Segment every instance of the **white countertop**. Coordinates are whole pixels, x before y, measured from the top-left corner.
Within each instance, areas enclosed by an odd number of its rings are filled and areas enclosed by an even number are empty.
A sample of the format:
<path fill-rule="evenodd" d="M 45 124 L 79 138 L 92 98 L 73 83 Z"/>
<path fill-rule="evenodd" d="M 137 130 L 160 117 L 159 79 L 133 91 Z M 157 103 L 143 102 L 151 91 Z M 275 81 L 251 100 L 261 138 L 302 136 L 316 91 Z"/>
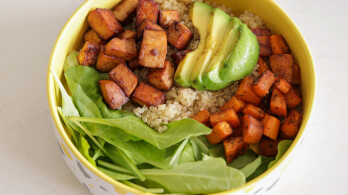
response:
<path fill-rule="evenodd" d="M 58 34 L 66 21 L 73 12 L 83 1 L 79 0 L 4 0 L 0 8 L 0 56 L 1 60 L 0 71 L 0 116 L 1 124 L 0 147 L 0 194 L 89 194 L 73 175 L 65 164 L 57 146 L 53 133 L 46 95 L 46 74 L 50 53 Z M 348 2 L 344 0 L 276 0 L 280 5 L 292 18 L 298 26 L 309 44 L 315 61 L 317 81 L 316 105 L 310 123 L 307 128 L 309 132 L 300 153 L 292 162 L 273 190 L 271 194 L 346 194 L 348 170 L 348 131 L 344 127 L 348 114 L 348 84 L 346 76 L 348 72 L 348 49 L 348 27 L 347 23 L 348 15 Z"/>

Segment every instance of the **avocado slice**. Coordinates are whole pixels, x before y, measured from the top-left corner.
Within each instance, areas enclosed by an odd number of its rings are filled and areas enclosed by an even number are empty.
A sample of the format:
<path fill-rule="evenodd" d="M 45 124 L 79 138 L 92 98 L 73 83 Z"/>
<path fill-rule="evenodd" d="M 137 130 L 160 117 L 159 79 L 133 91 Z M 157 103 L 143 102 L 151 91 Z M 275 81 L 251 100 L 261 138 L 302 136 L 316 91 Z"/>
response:
<path fill-rule="evenodd" d="M 200 55 L 195 64 L 192 72 L 191 73 L 191 85 L 196 89 L 200 90 L 204 90 L 205 88 L 203 83 L 202 76 L 206 70 L 212 58 L 216 53 L 220 47 L 220 46 L 223 41 L 224 36 L 228 28 L 231 18 L 229 15 L 219 8 L 215 8 L 210 19 L 209 23 L 208 34 L 204 51 L 203 51 L 202 55 Z"/>
<path fill-rule="evenodd" d="M 247 26 L 246 24 L 242 24 L 240 32 L 240 37 L 235 46 L 233 50 L 227 59 L 224 65 L 219 74 L 222 81 L 229 82 L 239 80 L 243 78 L 247 75 L 251 74 L 251 73 L 257 62 L 259 55 L 259 45 L 256 36 L 252 32 Z"/>
<path fill-rule="evenodd" d="M 230 22 L 227 31 L 223 37 L 223 42 L 218 50 L 216 54 L 212 59 L 207 69 L 202 78 L 203 79 L 203 83 L 206 89 L 213 90 L 218 90 L 223 88 L 231 84 L 231 82 L 225 82 L 220 79 L 219 73 L 224 65 L 224 62 L 232 51 L 236 44 L 239 38 L 240 30 L 242 23 L 238 18 L 233 17 Z"/>
<path fill-rule="evenodd" d="M 207 4 L 200 2 L 194 2 L 189 15 L 194 27 L 198 29 L 200 37 L 200 41 L 199 45 L 197 49 L 187 54 L 185 58 L 179 64 L 174 77 L 175 81 L 182 86 L 187 87 L 191 87 L 191 78 L 190 80 L 191 73 L 194 67 L 195 63 L 204 50 L 206 44 L 206 40 L 208 32 L 209 23 L 211 15 L 213 8 Z"/>

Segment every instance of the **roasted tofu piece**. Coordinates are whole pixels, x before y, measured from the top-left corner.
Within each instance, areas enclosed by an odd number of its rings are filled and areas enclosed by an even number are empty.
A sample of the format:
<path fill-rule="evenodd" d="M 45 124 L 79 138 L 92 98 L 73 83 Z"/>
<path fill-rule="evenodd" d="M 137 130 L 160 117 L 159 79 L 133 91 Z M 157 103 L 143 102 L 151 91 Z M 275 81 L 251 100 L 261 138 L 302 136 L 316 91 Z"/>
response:
<path fill-rule="evenodd" d="M 131 70 L 134 70 L 139 68 L 140 67 L 141 67 L 139 63 L 137 58 L 136 58 L 131 61 L 129 61 L 128 66 Z"/>
<path fill-rule="evenodd" d="M 255 28 L 250 30 L 254 33 L 257 38 L 260 48 L 259 56 L 269 56 L 273 53 L 272 52 L 270 40 L 271 32 L 270 34 L 270 29 L 266 28 Z"/>
<path fill-rule="evenodd" d="M 135 74 L 129 69 L 125 63 L 120 63 L 122 64 L 119 64 L 114 68 L 110 71 L 109 76 L 110 79 L 114 81 L 119 85 L 126 95 L 129 98 L 135 89 L 138 83 L 138 80 Z"/>
<path fill-rule="evenodd" d="M 97 61 L 99 49 L 99 45 L 94 43 L 91 43 L 87 41 L 84 45 L 80 51 L 79 55 L 78 55 L 77 59 L 80 65 L 89 66 L 90 66 L 94 65 Z"/>
<path fill-rule="evenodd" d="M 148 19 L 154 23 L 157 23 L 158 17 L 159 8 L 159 4 L 156 2 L 152 0 L 139 0 L 139 1 L 136 12 L 136 26 L 138 26 L 142 23 L 144 19 Z"/>
<path fill-rule="evenodd" d="M 137 37 L 137 32 L 132 30 L 125 30 L 125 31 L 119 34 L 118 37 L 118 38 L 123 39 L 135 39 L 136 41 Z"/>
<path fill-rule="evenodd" d="M 193 50 L 183 50 L 179 51 L 175 53 L 173 53 L 171 57 L 172 57 L 173 60 L 175 65 L 178 66 L 180 63 L 185 57 L 188 53 L 192 51 Z"/>
<path fill-rule="evenodd" d="M 223 142 L 226 159 L 229 164 L 239 156 L 242 155 L 248 151 L 249 145 L 247 144 L 243 141 L 243 137 L 232 137 L 225 139 Z"/>
<path fill-rule="evenodd" d="M 119 4 L 117 5 L 113 11 L 114 16 L 116 17 L 118 21 L 125 25 L 126 24 L 130 23 L 135 15 L 138 3 L 139 0 L 124 0 Z"/>
<path fill-rule="evenodd" d="M 88 14 L 87 19 L 88 22 L 92 29 L 95 30 L 102 39 L 107 40 L 112 37 L 123 31 L 123 29 L 110 9 L 102 9 L 98 8 Z"/>
<path fill-rule="evenodd" d="M 101 72 L 108 72 L 112 70 L 115 66 L 121 63 L 127 63 L 123 59 L 112 56 L 105 54 L 105 46 L 101 46 L 100 49 L 97 62 L 96 65 L 96 69 Z"/>
<path fill-rule="evenodd" d="M 167 36 L 165 32 L 164 31 L 144 30 L 143 40 L 141 46 L 139 53 L 138 60 L 139 58 L 139 64 L 145 67 L 154 68 L 164 68 L 164 64 L 167 53 Z"/>
<path fill-rule="evenodd" d="M 153 30 L 160 31 L 164 29 L 158 25 L 147 19 L 144 19 L 143 21 L 137 29 L 137 36 L 139 40 L 142 38 L 144 30 Z"/>
<path fill-rule="evenodd" d="M 184 24 L 177 22 L 175 22 L 171 24 L 168 29 L 168 42 L 172 45 L 177 49 L 180 50 L 185 49 L 191 40 L 193 36 L 193 34 Z"/>
<path fill-rule="evenodd" d="M 109 41 L 105 47 L 105 53 L 108 55 L 113 56 L 129 61 L 133 60 L 137 55 L 136 41 L 133 39 L 126 39 L 114 38 L 110 41 Z"/>
<path fill-rule="evenodd" d="M 101 45 L 105 44 L 105 41 L 101 39 L 97 33 L 92 29 L 88 30 L 84 35 L 84 39 L 85 43 L 87 40 L 88 42 L 96 44 Z"/>
<path fill-rule="evenodd" d="M 140 83 L 138 87 L 135 90 L 135 91 L 132 96 L 132 101 L 142 106 L 158 106 L 165 103 L 166 99 L 166 94 L 161 91 L 149 85 L 144 83 Z"/>
<path fill-rule="evenodd" d="M 173 86 L 174 82 L 174 68 L 170 61 L 166 60 L 164 64 L 164 68 L 159 68 L 151 69 L 148 75 L 147 74 L 148 81 L 151 85 L 158 89 L 163 90 L 168 90 Z"/>
<path fill-rule="evenodd" d="M 110 109 L 117 109 L 129 101 L 128 97 L 126 96 L 122 90 L 114 81 L 108 80 L 100 80 L 99 83 L 101 91 L 105 101 L 108 105 Z"/>
<path fill-rule="evenodd" d="M 164 28 L 168 28 L 172 23 L 176 22 L 180 22 L 180 19 L 178 11 L 174 10 L 160 10 L 159 13 L 159 22 L 160 26 Z"/>
<path fill-rule="evenodd" d="M 290 54 L 280 54 L 278 55 L 272 55 L 270 58 L 270 64 L 271 68 L 275 75 L 286 80 L 287 82 L 292 83 L 293 73 L 294 60 L 292 55 Z"/>

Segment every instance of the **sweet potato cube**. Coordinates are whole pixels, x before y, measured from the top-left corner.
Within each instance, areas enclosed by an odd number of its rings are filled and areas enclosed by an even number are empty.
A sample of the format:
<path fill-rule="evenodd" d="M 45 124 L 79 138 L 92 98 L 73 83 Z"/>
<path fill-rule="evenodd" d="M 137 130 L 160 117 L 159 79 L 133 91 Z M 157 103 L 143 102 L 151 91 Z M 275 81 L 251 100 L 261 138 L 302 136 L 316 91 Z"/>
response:
<path fill-rule="evenodd" d="M 301 115 L 298 111 L 294 110 L 290 111 L 289 115 L 285 120 L 281 126 L 280 131 L 280 135 L 282 138 L 291 139 L 295 137 L 298 131 L 302 120 L 302 116 Z"/>
<path fill-rule="evenodd" d="M 180 22 L 179 14 L 178 11 L 174 10 L 160 10 L 159 13 L 159 24 L 164 28 L 168 28 L 172 23 L 176 22 Z"/>
<path fill-rule="evenodd" d="M 95 30 L 102 39 L 107 40 L 112 37 L 123 31 L 122 27 L 119 23 L 116 18 L 113 14 L 111 10 L 107 9 L 102 9 L 98 8 L 88 14 L 87 19 L 88 22 L 92 29 Z"/>
<path fill-rule="evenodd" d="M 211 125 L 215 126 L 218 123 L 224 121 L 228 122 L 231 126 L 232 128 L 236 128 L 240 126 L 240 122 L 238 116 L 234 110 L 230 109 L 231 110 L 228 110 L 212 114 L 211 113 L 210 120 Z"/>
<path fill-rule="evenodd" d="M 271 35 L 270 38 L 270 42 L 272 50 L 272 54 L 286 54 L 290 52 L 290 50 L 285 40 L 282 35 Z"/>
<path fill-rule="evenodd" d="M 258 74 L 259 76 L 263 74 L 262 73 L 266 71 L 266 70 L 270 70 L 269 66 L 267 64 L 262 57 L 259 57 L 258 62 L 259 65 L 258 70 Z"/>
<path fill-rule="evenodd" d="M 132 96 L 132 101 L 142 106 L 158 106 L 165 103 L 166 99 L 166 94 L 161 91 L 156 89 L 151 86 L 144 83 L 140 83 L 138 87 L 135 90 L 135 91 Z"/>
<path fill-rule="evenodd" d="M 231 99 L 222 106 L 220 107 L 221 111 L 226 111 L 224 110 L 232 109 L 236 112 L 240 112 L 245 108 L 246 104 L 243 100 L 240 99 L 235 96 L 234 95 Z"/>
<path fill-rule="evenodd" d="M 97 61 L 99 49 L 100 48 L 98 44 L 91 43 L 87 41 L 84 45 L 80 51 L 79 55 L 78 55 L 77 59 L 80 65 L 89 66 L 90 66 L 94 65 Z"/>
<path fill-rule="evenodd" d="M 254 144 L 259 143 L 260 139 L 261 140 L 263 132 L 263 127 L 262 123 L 252 116 L 250 115 L 244 115 L 242 118 L 243 137 L 243 141 L 246 143 L 250 144 Z"/>
<path fill-rule="evenodd" d="M 269 90 L 275 81 L 275 77 L 273 73 L 271 71 L 267 70 L 263 72 L 263 73 L 257 80 L 253 86 L 253 90 L 259 97 L 263 97 L 269 93 Z"/>
<path fill-rule="evenodd" d="M 117 109 L 129 101 L 128 97 L 126 96 L 122 90 L 114 81 L 108 80 L 100 80 L 99 83 L 101 91 L 105 101 L 108 105 L 110 109 Z"/>
<path fill-rule="evenodd" d="M 127 61 L 130 61 L 136 57 L 137 55 L 136 41 L 133 39 L 126 39 L 114 38 L 110 41 L 109 41 L 105 47 L 105 53 L 108 55 L 117 57 L 123 59 Z"/>
<path fill-rule="evenodd" d="M 108 72 L 112 70 L 115 66 L 121 63 L 127 63 L 123 59 L 112 56 L 105 54 L 105 46 L 101 46 L 99 53 L 97 62 L 96 67 L 97 70 L 101 72 Z"/>
<path fill-rule="evenodd" d="M 164 68 L 164 64 L 167 53 L 167 37 L 165 32 L 164 31 L 144 30 L 143 40 L 141 46 L 139 53 L 138 60 L 139 58 L 139 64 L 145 67 L 154 68 Z"/>
<path fill-rule="evenodd" d="M 259 144 L 259 154 L 268 157 L 273 157 L 277 155 L 278 151 L 278 145 L 281 140 L 273 140 L 265 138 L 261 140 Z"/>
<path fill-rule="evenodd" d="M 301 77 L 300 66 L 296 64 L 294 64 L 293 69 L 292 83 L 295 84 L 300 84 L 301 82 Z"/>
<path fill-rule="evenodd" d="M 245 108 L 243 110 L 243 114 L 248 115 L 250 115 L 257 119 L 261 119 L 263 118 L 265 114 L 263 110 L 263 109 L 260 108 L 251 104 L 247 104 Z"/>
<path fill-rule="evenodd" d="M 222 142 L 222 141 L 233 133 L 233 131 L 229 124 L 227 122 L 223 121 L 218 123 L 213 127 L 212 132 L 208 135 L 206 135 L 207 138 L 211 145 L 212 144 L 216 144 Z"/>
<path fill-rule="evenodd" d="M 118 37 L 118 38 L 123 39 L 137 39 L 137 32 L 132 30 L 125 30 L 125 31 L 119 34 Z"/>
<path fill-rule="evenodd" d="M 285 97 L 287 108 L 291 109 L 294 108 L 299 105 L 302 101 L 302 100 L 296 89 L 293 87 L 291 87 L 289 91 L 286 95 Z"/>
<path fill-rule="evenodd" d="M 270 29 L 266 28 L 254 28 L 256 29 L 251 29 L 253 33 L 254 33 L 257 38 L 260 48 L 259 56 L 270 56 L 272 53 L 271 45 L 270 41 L 270 37 L 271 33 L 270 34 Z"/>
<path fill-rule="evenodd" d="M 285 96 L 278 88 L 274 87 L 273 90 L 270 103 L 270 111 L 271 113 L 279 116 L 286 117 L 287 115 L 287 108 L 286 103 Z"/>
<path fill-rule="evenodd" d="M 237 158 L 237 157 L 246 153 L 249 147 L 249 145 L 244 142 L 242 137 L 231 137 L 223 141 L 224 148 L 225 152 L 226 159 L 228 163 L 230 163 Z"/>
<path fill-rule="evenodd" d="M 270 139 L 277 140 L 278 135 L 280 126 L 280 120 L 275 117 L 268 114 L 265 114 L 265 115 L 262 121 L 263 127 L 264 127 L 263 134 L 264 135 L 270 138 Z"/>
<path fill-rule="evenodd" d="M 164 68 L 157 68 L 151 69 L 148 75 L 147 74 L 148 81 L 151 85 L 158 89 L 163 90 L 168 90 L 173 86 L 174 82 L 174 68 L 170 61 L 166 60 L 164 66 Z"/>
<path fill-rule="evenodd" d="M 171 56 L 173 60 L 175 65 L 178 66 L 180 63 L 185 57 L 188 53 L 192 51 L 193 50 L 182 50 L 180 51 L 179 51 L 175 53 L 174 52 Z"/>
<path fill-rule="evenodd" d="M 292 55 L 290 54 L 281 54 L 279 55 L 272 55 L 270 58 L 270 65 L 272 70 L 275 75 L 286 80 L 287 82 L 292 83 L 293 71 L 294 60 Z"/>
<path fill-rule="evenodd" d="M 238 98 L 248 103 L 255 104 L 253 105 L 257 105 L 260 103 L 261 99 L 254 91 L 252 86 L 254 81 L 253 80 L 250 76 L 246 76 L 242 81 L 239 86 L 235 95 Z"/>
<path fill-rule="evenodd" d="M 201 123 L 206 124 L 210 124 L 209 120 L 210 118 L 210 114 L 208 110 L 205 109 L 199 112 L 194 116 L 191 118 Z"/>
<path fill-rule="evenodd" d="M 138 80 L 135 74 L 128 68 L 126 64 L 122 63 L 120 64 L 119 64 L 114 68 L 112 70 L 109 74 L 109 78 L 114 81 L 119 85 L 126 95 L 129 98 L 135 89 L 138 83 Z"/>
<path fill-rule="evenodd" d="M 193 36 L 193 34 L 184 24 L 177 22 L 175 22 L 171 24 L 168 29 L 168 42 L 176 48 L 176 49 L 181 50 L 187 47 Z"/>
<path fill-rule="evenodd" d="M 85 43 L 87 40 L 88 42 L 100 45 L 105 44 L 105 41 L 101 39 L 97 33 L 92 29 L 88 30 L 84 35 L 84 39 Z"/>
<path fill-rule="evenodd" d="M 291 87 L 291 84 L 286 81 L 287 80 L 282 79 L 278 79 L 278 80 L 275 84 L 275 85 L 283 94 L 287 94 Z"/>
<path fill-rule="evenodd" d="M 138 3 L 139 0 L 124 0 L 119 4 L 117 5 L 113 11 L 113 13 L 117 19 L 119 21 L 123 24 L 127 24 L 132 21 L 132 20 L 135 15 Z"/>
<path fill-rule="evenodd" d="M 147 19 L 144 19 L 142 23 L 137 28 L 137 36 L 139 40 L 143 37 L 143 34 L 144 30 L 148 30 L 163 31 L 164 29 L 155 23 L 154 23 L 151 21 Z"/>
<path fill-rule="evenodd" d="M 158 17 L 159 8 L 159 4 L 156 2 L 152 0 L 139 0 L 138 6 L 136 12 L 136 26 L 138 26 L 142 23 L 144 19 L 147 19 L 153 22 L 153 23 L 157 23 Z"/>

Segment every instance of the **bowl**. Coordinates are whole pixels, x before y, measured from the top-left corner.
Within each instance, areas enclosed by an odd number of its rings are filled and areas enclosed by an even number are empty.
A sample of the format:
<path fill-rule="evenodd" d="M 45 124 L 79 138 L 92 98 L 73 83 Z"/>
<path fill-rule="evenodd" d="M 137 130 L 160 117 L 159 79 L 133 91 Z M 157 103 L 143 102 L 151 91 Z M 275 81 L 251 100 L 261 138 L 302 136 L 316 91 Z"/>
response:
<path fill-rule="evenodd" d="M 218 194 L 255 194 L 269 191 L 274 187 L 280 178 L 281 174 L 286 168 L 299 150 L 308 131 L 306 127 L 309 121 L 314 102 L 315 92 L 315 74 L 313 61 L 308 47 L 299 30 L 287 14 L 272 0 L 214 0 L 214 2 L 231 7 L 236 15 L 240 14 L 245 10 L 249 10 L 260 16 L 271 29 L 274 33 L 278 33 L 284 36 L 301 68 L 301 84 L 303 100 L 303 119 L 301 127 L 296 138 L 291 146 L 282 158 L 271 168 L 253 180 L 241 187 L 224 192 Z M 80 154 L 71 141 L 63 125 L 56 108 L 61 102 L 59 90 L 54 81 L 53 77 L 48 71 L 47 78 L 47 92 L 49 105 L 54 125 L 54 133 L 63 157 L 69 167 L 81 183 L 93 194 L 146 194 L 112 179 L 94 167 Z M 86 0 L 75 12 L 66 23 L 57 39 L 51 55 L 48 69 L 56 72 L 60 78 L 62 75 L 64 61 L 69 52 L 81 48 L 82 44 L 82 37 L 88 26 L 86 21 L 86 17 L 90 10 L 97 8 L 112 8 L 121 0 L 105 1 Z"/>

